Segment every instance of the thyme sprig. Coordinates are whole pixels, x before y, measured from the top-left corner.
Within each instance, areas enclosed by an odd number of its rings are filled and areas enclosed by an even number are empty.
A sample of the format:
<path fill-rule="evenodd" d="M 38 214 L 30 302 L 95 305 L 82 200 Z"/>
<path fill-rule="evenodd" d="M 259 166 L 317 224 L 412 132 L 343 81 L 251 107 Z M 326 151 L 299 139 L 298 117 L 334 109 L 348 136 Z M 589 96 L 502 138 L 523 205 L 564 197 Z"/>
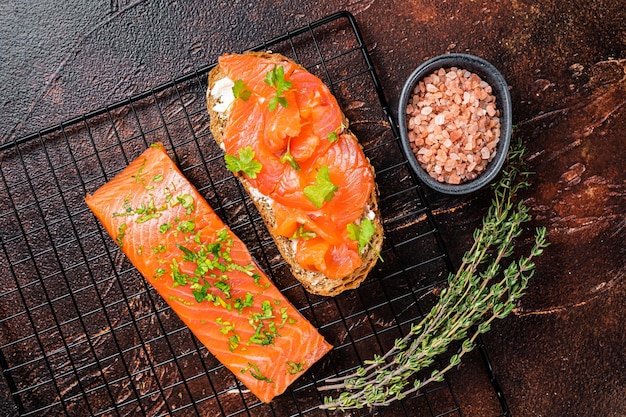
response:
<path fill-rule="evenodd" d="M 473 234 L 473 245 L 463 256 L 462 263 L 457 272 L 449 274 L 447 287 L 441 290 L 437 303 L 419 323 L 412 324 L 407 335 L 396 340 L 394 346 L 383 356 L 378 355 L 348 375 L 327 379 L 325 385 L 320 387 L 319 391 L 340 390 L 338 397 L 327 396 L 321 408 L 343 410 L 368 407 L 384 406 L 413 394 L 430 383 L 443 380 L 445 373 L 460 364 L 462 357 L 475 348 L 477 336 L 489 331 L 494 320 L 504 318 L 512 312 L 522 296 L 535 269 L 534 259 L 541 254 L 547 245 L 545 228 L 536 228 L 534 244 L 528 255 L 512 261 L 503 270 L 502 263 L 514 254 L 515 240 L 522 234 L 522 224 L 531 219 L 527 209 L 523 202 L 514 203 L 514 198 L 517 192 L 528 185 L 527 178 L 529 174 L 523 168 L 524 147 L 519 143 L 509 151 L 508 163 L 499 180 L 494 186 L 494 197 L 481 225 Z M 449 358 L 447 364 L 435 367 L 436 357 L 445 353 L 454 341 L 461 341 L 461 348 Z M 435 368 L 427 376 L 415 375 L 431 367 Z"/>

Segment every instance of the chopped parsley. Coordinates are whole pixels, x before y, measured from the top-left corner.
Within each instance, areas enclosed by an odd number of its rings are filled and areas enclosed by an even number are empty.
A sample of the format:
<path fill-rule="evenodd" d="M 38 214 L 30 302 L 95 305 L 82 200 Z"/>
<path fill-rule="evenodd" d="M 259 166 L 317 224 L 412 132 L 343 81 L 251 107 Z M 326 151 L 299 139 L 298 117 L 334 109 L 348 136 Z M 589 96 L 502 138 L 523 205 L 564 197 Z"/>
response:
<path fill-rule="evenodd" d="M 152 219 L 160 217 L 162 213 L 158 211 L 157 207 L 155 205 L 154 200 L 152 197 L 147 204 L 143 203 L 139 207 L 134 210 L 134 213 L 141 215 L 135 220 L 137 224 L 138 223 L 144 223 Z"/>
<path fill-rule="evenodd" d="M 234 303 L 233 305 L 235 309 L 240 313 L 238 314 L 242 314 L 244 308 L 248 307 L 252 307 L 254 304 L 254 298 L 252 293 L 248 292 L 247 292 L 244 298 L 239 297 L 235 299 L 234 298 Z"/>
<path fill-rule="evenodd" d="M 258 344 L 263 346 L 272 345 L 275 338 L 280 336 L 277 331 L 276 324 L 273 320 L 275 318 L 272 306 L 269 301 L 266 300 L 262 302 L 261 308 L 262 313 L 254 312 L 251 313 L 248 322 L 255 329 L 255 333 L 250 337 L 249 342 L 250 343 Z"/>
<path fill-rule="evenodd" d="M 162 213 L 159 211 L 163 211 L 167 207 L 156 207 L 152 197 L 148 203 L 143 203 L 138 207 L 134 209 L 133 208 L 130 201 L 130 196 L 127 196 L 124 200 L 122 212 L 117 212 L 112 214 L 112 217 L 127 217 L 133 215 L 140 215 L 135 221 L 137 223 L 143 223 L 151 219 L 160 217 Z"/>
<path fill-rule="evenodd" d="M 270 285 L 271 284 L 267 283 L 264 285 L 261 284 L 261 275 L 257 273 L 253 273 L 251 276 L 253 279 L 254 284 L 264 289 L 269 287 Z"/>
<path fill-rule="evenodd" d="M 255 379 L 268 382 L 269 383 L 273 383 L 273 381 L 269 378 L 268 377 L 263 375 L 260 370 L 257 364 L 248 362 L 248 366 L 246 367 L 241 369 L 241 373 L 244 373 L 249 372 Z"/>
<path fill-rule="evenodd" d="M 178 230 L 185 233 L 194 233 L 195 231 L 195 222 L 191 220 L 187 220 L 180 222 L 177 227 L 177 231 Z"/>
<path fill-rule="evenodd" d="M 239 335 L 237 334 L 235 334 L 229 337 L 229 349 L 231 352 L 235 350 L 239 345 L 240 339 L 241 339 Z"/>
<path fill-rule="evenodd" d="M 160 244 L 157 246 L 152 247 L 152 250 L 154 254 L 164 253 L 167 249 L 166 245 L 164 244 Z"/>
<path fill-rule="evenodd" d="M 222 326 L 219 329 L 220 333 L 221 333 L 225 335 L 229 333 L 230 332 L 235 332 L 235 327 L 233 323 L 226 321 L 222 321 L 224 320 L 220 317 L 219 316 L 216 320 L 217 325 L 218 324 Z"/>
<path fill-rule="evenodd" d="M 305 370 L 306 362 L 304 361 L 300 362 L 288 361 L 286 362 L 287 368 L 287 373 L 291 374 L 293 375 L 304 371 Z"/>
<path fill-rule="evenodd" d="M 122 223 L 118 228 L 118 233 L 116 238 L 115 239 L 116 242 L 119 247 L 122 247 L 123 245 L 123 238 L 124 238 L 127 225 L 126 223 Z"/>
<path fill-rule="evenodd" d="M 203 301 L 207 298 L 208 291 L 211 287 L 211 284 L 205 280 L 203 284 L 196 283 L 192 285 L 192 293 L 197 302 L 199 303 Z"/>
<path fill-rule="evenodd" d="M 146 159 L 145 156 L 136 174 L 131 176 L 135 181 L 135 183 L 143 182 L 143 180 L 141 177 L 147 161 L 147 157 Z"/>
<path fill-rule="evenodd" d="M 229 342 L 229 349 L 232 353 L 239 345 L 240 340 L 241 340 L 240 336 L 236 333 L 235 329 L 235 325 L 231 322 L 225 321 L 220 317 L 216 319 L 216 323 L 220 325 L 219 332 L 225 335 L 232 333 L 228 340 Z"/>
<path fill-rule="evenodd" d="M 174 286 L 185 286 L 189 282 L 190 278 L 187 274 L 180 272 L 178 262 L 174 257 L 171 262 L 170 266 L 172 277 L 174 281 Z"/>
<path fill-rule="evenodd" d="M 167 298 L 170 300 L 176 301 L 184 305 L 188 306 L 192 306 L 193 304 L 193 302 L 183 299 L 183 298 L 171 295 Z"/>
<path fill-rule="evenodd" d="M 283 328 L 286 323 L 293 324 L 297 321 L 287 314 L 287 308 L 283 306 L 280 310 L 281 322 L 279 326 L 279 328 Z"/>
<path fill-rule="evenodd" d="M 194 200 L 192 196 L 188 194 L 183 194 L 176 197 L 178 203 L 180 203 L 182 207 L 186 209 L 186 212 L 189 216 L 194 209 Z"/>
<path fill-rule="evenodd" d="M 230 299 L 231 297 L 231 289 L 230 285 L 223 281 L 218 281 L 214 283 L 214 286 L 218 289 L 223 293 L 224 293 L 226 299 Z"/>

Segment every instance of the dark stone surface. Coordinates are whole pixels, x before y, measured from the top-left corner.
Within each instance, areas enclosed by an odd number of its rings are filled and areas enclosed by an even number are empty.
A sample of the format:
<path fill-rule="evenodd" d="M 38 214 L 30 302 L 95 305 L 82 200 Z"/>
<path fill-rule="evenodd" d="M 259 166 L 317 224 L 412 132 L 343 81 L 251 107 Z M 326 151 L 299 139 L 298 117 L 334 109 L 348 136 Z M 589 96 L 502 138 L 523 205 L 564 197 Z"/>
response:
<path fill-rule="evenodd" d="M 529 150 L 529 165 L 536 173 L 525 195 L 534 218 L 530 227 L 546 225 L 551 245 L 537 264 L 537 271 L 516 313 L 498 324 L 484 338 L 514 416 L 626 416 L 626 333 L 623 329 L 626 262 L 626 157 L 624 151 L 626 116 L 626 9 L 621 1 L 572 0 L 455 2 L 418 0 L 301 2 L 293 0 L 250 2 L 240 1 L 141 1 L 113 0 L 109 2 L 4 2 L 0 7 L 0 143 L 4 142 L 139 92 L 214 61 L 220 53 L 247 48 L 340 9 L 350 10 L 358 20 L 389 102 L 396 103 L 404 79 L 422 60 L 446 52 L 466 52 L 481 56 L 499 68 L 509 83 L 514 105 L 514 119 Z M 461 199 L 429 195 L 452 257 L 458 261 L 490 200 L 488 191 Z M 495 416 L 499 410 L 479 360 L 473 357 L 450 376 L 466 416 Z"/>

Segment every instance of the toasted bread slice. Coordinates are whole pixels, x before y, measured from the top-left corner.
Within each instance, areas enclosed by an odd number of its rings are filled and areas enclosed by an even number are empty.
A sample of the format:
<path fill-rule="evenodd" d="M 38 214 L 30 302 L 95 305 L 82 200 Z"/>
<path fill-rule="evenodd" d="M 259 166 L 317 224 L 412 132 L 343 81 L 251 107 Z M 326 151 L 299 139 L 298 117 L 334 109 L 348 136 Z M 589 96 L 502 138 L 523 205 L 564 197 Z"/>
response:
<path fill-rule="evenodd" d="M 383 228 L 378 207 L 378 189 L 374 183 L 367 205 L 363 209 L 363 214 L 359 221 L 367 217 L 371 219 L 376 231 L 370 241 L 370 245 L 365 247 L 361 253 L 362 265 L 355 270 L 349 275 L 339 279 L 330 279 L 320 272 L 307 270 L 301 267 L 295 260 L 294 247 L 289 238 L 274 233 L 276 222 L 272 208 L 271 201 L 254 189 L 243 175 L 239 175 L 238 178 L 257 208 L 284 259 L 288 263 L 295 278 L 299 280 L 307 291 L 315 294 L 327 296 L 334 296 L 346 290 L 357 288 L 366 277 L 377 261 L 383 242 Z M 216 142 L 223 148 L 222 139 L 224 129 L 228 120 L 227 110 L 223 112 L 214 110 L 219 103 L 219 97 L 215 97 L 211 92 L 217 82 L 225 77 L 218 64 L 209 74 L 206 98 L 208 111 L 210 116 L 210 128 Z M 278 63 L 290 60 L 284 56 L 279 54 L 266 52 L 248 52 L 274 60 Z M 345 126 L 349 124 L 344 114 Z M 370 165 L 373 175 L 375 170 Z"/>

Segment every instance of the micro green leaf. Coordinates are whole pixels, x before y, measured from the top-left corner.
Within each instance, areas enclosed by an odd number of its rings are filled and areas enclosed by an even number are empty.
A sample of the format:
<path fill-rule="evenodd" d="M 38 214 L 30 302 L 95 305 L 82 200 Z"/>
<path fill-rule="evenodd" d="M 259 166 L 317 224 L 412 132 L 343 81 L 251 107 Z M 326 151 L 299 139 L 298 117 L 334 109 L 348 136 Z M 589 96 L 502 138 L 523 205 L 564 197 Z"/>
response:
<path fill-rule="evenodd" d="M 275 65 L 274 64 L 273 70 L 266 73 L 264 82 L 270 86 L 276 89 L 276 95 L 270 98 L 268 105 L 269 111 L 272 112 L 280 105 L 285 108 L 288 107 L 288 103 L 287 98 L 283 97 L 283 93 L 291 88 L 293 82 L 285 80 L 284 67 Z"/>
<path fill-rule="evenodd" d="M 373 223 L 370 219 L 366 218 L 361 221 L 360 225 L 353 223 L 347 225 L 348 236 L 349 238 L 358 242 L 358 249 L 360 253 L 365 246 L 369 244 L 371 239 L 375 232 L 375 227 Z"/>
<path fill-rule="evenodd" d="M 255 153 L 251 146 L 246 146 L 238 151 L 238 157 L 231 154 L 226 154 L 224 158 L 228 169 L 235 174 L 242 172 L 251 179 L 255 179 L 257 175 L 262 169 L 262 165 L 259 161 L 255 159 Z"/>
<path fill-rule="evenodd" d="M 306 186 L 303 191 L 306 196 L 317 208 L 321 208 L 324 202 L 328 202 L 331 201 L 335 193 L 339 188 L 333 184 L 330 178 L 329 170 L 327 166 L 321 166 L 316 177 L 316 181 L 314 185 Z"/>
<path fill-rule="evenodd" d="M 245 82 L 241 79 L 237 79 L 234 83 L 232 90 L 234 97 L 246 101 L 250 98 L 251 94 L 251 91 L 247 89 Z"/>

